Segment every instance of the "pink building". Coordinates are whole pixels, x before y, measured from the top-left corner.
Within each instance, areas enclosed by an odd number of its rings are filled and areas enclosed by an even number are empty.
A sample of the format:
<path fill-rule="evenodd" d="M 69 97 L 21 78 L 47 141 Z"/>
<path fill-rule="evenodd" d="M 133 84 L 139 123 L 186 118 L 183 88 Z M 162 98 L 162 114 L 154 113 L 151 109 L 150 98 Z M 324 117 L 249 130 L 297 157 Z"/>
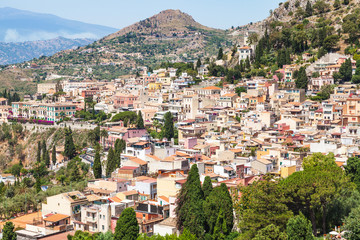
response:
<path fill-rule="evenodd" d="M 105 143 L 105 144 L 107 147 L 114 146 L 116 140 L 118 139 L 122 139 L 126 141 L 130 138 L 141 137 L 147 133 L 146 129 L 129 128 L 117 126 L 113 127 L 108 129 L 108 137 Z"/>
<path fill-rule="evenodd" d="M 134 101 L 137 101 L 138 97 L 130 94 L 117 93 L 114 97 L 114 107 L 115 109 L 124 107 L 126 108 L 133 107 L 134 103 Z"/>

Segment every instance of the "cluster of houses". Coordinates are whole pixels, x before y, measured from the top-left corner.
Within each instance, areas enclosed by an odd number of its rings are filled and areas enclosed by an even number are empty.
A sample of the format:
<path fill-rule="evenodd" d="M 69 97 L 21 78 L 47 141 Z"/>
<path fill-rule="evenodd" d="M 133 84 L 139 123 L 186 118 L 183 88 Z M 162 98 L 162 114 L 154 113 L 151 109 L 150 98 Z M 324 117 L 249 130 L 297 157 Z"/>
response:
<path fill-rule="evenodd" d="M 186 180 L 188 171 L 193 164 L 197 164 L 201 182 L 208 176 L 212 180 L 214 187 L 224 182 L 230 189 L 240 185 L 246 186 L 257 180 L 266 173 L 285 178 L 295 172 L 300 171 L 303 158 L 316 152 L 334 153 L 338 166 L 345 165 L 348 157 L 360 156 L 358 144 L 360 140 L 360 89 L 354 84 L 337 85 L 329 99 L 321 102 L 309 100 L 306 95 L 317 93 L 324 86 L 335 83 L 332 74 L 337 71 L 348 56 L 329 54 L 315 62 L 307 69 L 310 79 L 308 92 L 294 87 L 293 73 L 298 69 L 298 65 L 285 65 L 273 78 L 255 77 L 232 84 L 225 83 L 219 88 L 220 77 L 204 77 L 207 73 L 206 66 L 200 66 L 198 72 L 203 81 L 196 85 L 193 78 L 185 73 L 177 74 L 177 69 L 158 69 L 148 74 L 146 67 L 140 77 L 113 80 L 112 82 L 92 81 L 84 81 L 80 82 L 64 80 L 59 83 L 38 83 L 38 94 L 51 96 L 61 92 L 55 99 L 32 100 L 21 102 L 13 102 L 11 107 L 3 103 L 5 116 L 0 119 L 5 122 L 9 116 L 13 118 L 31 118 L 57 122 L 66 117 L 71 118 L 75 112 L 86 108 L 85 99 L 92 99 L 95 103 L 94 110 L 111 114 L 126 111 L 142 112 L 145 127 L 157 131 L 164 122 L 164 116 L 168 111 L 173 115 L 175 126 L 178 131 L 178 138 L 175 145 L 174 139 L 153 139 L 146 129 L 139 129 L 134 126 L 121 122 L 106 122 L 102 128 L 107 130 L 108 136 L 101 141 L 105 149 L 114 146 L 116 139 L 126 140 L 126 148 L 121 157 L 121 166 L 112 173 L 110 178 L 90 180 L 84 192 L 69 192 L 49 197 L 42 207 L 42 225 L 29 225 L 26 229 L 17 231 L 21 239 L 37 239 L 71 229 L 98 232 L 114 231 L 118 219 L 123 209 L 133 206 L 142 233 L 163 235 L 176 233 L 176 217 L 174 212 L 177 193 Z M 250 57 L 253 53 L 253 47 L 243 46 L 238 50 L 242 59 Z M 92 166 L 95 153 L 88 151 L 79 157 Z M 101 160 L 106 164 L 106 151 Z M 303 59 L 310 59 L 309 54 L 304 54 Z M 318 76 L 312 77 L 313 72 L 319 72 Z M 354 71 L 356 63 L 352 60 Z"/>

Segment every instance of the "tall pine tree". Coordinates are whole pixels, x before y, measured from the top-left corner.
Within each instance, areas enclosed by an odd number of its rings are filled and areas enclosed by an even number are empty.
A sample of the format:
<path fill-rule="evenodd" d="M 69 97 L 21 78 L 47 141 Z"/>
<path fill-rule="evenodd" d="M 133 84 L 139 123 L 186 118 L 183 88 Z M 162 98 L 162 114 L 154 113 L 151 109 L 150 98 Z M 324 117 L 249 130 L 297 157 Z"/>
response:
<path fill-rule="evenodd" d="M 108 178 L 111 174 L 116 168 L 116 160 L 114 152 L 112 147 L 110 147 L 108 154 L 106 169 L 106 175 Z"/>
<path fill-rule="evenodd" d="M 170 139 L 174 138 L 175 133 L 174 132 L 174 128 L 173 117 L 171 113 L 172 112 L 167 112 L 164 116 L 164 125 L 162 131 L 163 129 L 163 136 L 169 140 L 172 140 Z"/>
<path fill-rule="evenodd" d="M 133 208 L 126 208 L 121 214 L 117 222 L 114 235 L 114 240 L 135 240 L 138 238 L 139 234 L 139 226 L 137 221 L 136 214 Z"/>
<path fill-rule="evenodd" d="M 52 150 L 52 157 L 51 162 L 52 160 L 53 165 L 55 165 L 57 161 L 56 156 L 56 147 L 54 143 Z"/>
<path fill-rule="evenodd" d="M 177 206 L 175 210 L 178 219 L 177 224 L 177 228 L 182 231 L 184 228 L 188 229 L 191 233 L 196 235 L 198 237 L 202 237 L 204 234 L 204 229 L 205 221 L 203 207 L 203 200 L 204 196 L 202 191 L 198 169 L 195 163 L 191 168 L 188 175 L 187 180 L 183 185 L 178 196 L 177 201 Z"/>
<path fill-rule="evenodd" d="M 136 127 L 139 129 L 144 129 L 145 127 L 144 128 L 144 123 L 141 111 L 138 111 L 136 122 Z"/>
<path fill-rule="evenodd" d="M 102 177 L 102 168 L 100 156 L 100 151 L 98 150 L 96 150 L 94 161 L 93 168 L 93 173 L 95 178 L 98 179 Z"/>
<path fill-rule="evenodd" d="M 47 149 L 46 142 L 43 138 L 42 145 L 42 160 L 45 164 L 46 159 Z"/>
<path fill-rule="evenodd" d="M 212 182 L 211 183 L 211 178 L 208 176 L 206 176 L 204 180 L 203 186 L 202 187 L 204 195 L 204 199 L 206 199 L 210 194 L 213 189 Z"/>
<path fill-rule="evenodd" d="M 41 162 L 41 143 L 42 142 L 38 141 L 37 154 L 37 162 Z"/>
<path fill-rule="evenodd" d="M 75 147 L 73 140 L 72 132 L 70 126 L 67 130 L 67 128 L 65 128 L 65 148 L 64 153 L 67 158 L 71 159 L 75 156 L 76 152 Z"/>

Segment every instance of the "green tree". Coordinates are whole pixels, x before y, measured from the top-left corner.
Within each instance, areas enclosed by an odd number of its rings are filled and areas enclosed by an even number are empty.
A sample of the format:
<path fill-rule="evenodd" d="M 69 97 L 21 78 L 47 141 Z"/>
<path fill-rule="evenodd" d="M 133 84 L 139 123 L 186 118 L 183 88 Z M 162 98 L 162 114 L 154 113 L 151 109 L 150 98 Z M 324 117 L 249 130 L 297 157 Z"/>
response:
<path fill-rule="evenodd" d="M 351 0 L 344 0 L 343 3 L 344 5 L 348 5 L 350 1 Z"/>
<path fill-rule="evenodd" d="M 345 172 L 352 182 L 356 184 L 358 190 L 360 190 L 360 159 L 357 157 L 352 157 L 347 159 L 347 164 L 345 167 Z"/>
<path fill-rule="evenodd" d="M 97 179 L 102 177 L 102 167 L 100 157 L 100 152 L 98 149 L 95 154 L 94 162 L 93 167 L 93 173 L 95 178 Z"/>
<path fill-rule="evenodd" d="M 47 149 L 46 142 L 43 138 L 42 142 L 42 146 L 41 144 L 42 148 L 42 161 L 44 161 L 45 163 Z"/>
<path fill-rule="evenodd" d="M 345 218 L 345 224 L 344 228 L 348 231 L 345 235 L 346 239 L 353 240 L 359 240 L 360 238 L 360 207 L 353 209 L 350 213 L 348 217 Z"/>
<path fill-rule="evenodd" d="M 6 223 L 3 228 L 3 234 L 2 239 L 7 240 L 16 240 L 17 238 L 17 236 L 15 232 L 14 231 L 15 228 L 13 223 L 11 222 L 6 222 Z"/>
<path fill-rule="evenodd" d="M 177 228 L 182 231 L 185 228 L 189 230 L 193 234 L 199 237 L 203 236 L 204 232 L 204 227 L 205 221 L 203 209 L 203 201 L 204 197 L 203 192 L 201 186 L 199 173 L 196 163 L 191 168 L 188 175 L 187 180 L 183 185 L 178 195 L 177 200 L 177 206 L 175 210 L 177 218 Z"/>
<path fill-rule="evenodd" d="M 138 113 L 136 123 L 136 127 L 139 129 L 144 129 L 145 127 L 144 128 L 144 123 L 141 111 L 138 111 Z"/>
<path fill-rule="evenodd" d="M 132 208 L 126 208 L 121 214 L 117 222 L 114 235 L 114 240 L 135 240 L 138 238 L 139 234 L 139 227 L 134 209 Z"/>
<path fill-rule="evenodd" d="M 217 59 L 218 60 L 224 59 L 223 58 L 223 49 L 220 47 L 218 52 Z"/>
<path fill-rule="evenodd" d="M 340 0 L 335 0 L 333 6 L 335 10 L 339 9 L 341 5 L 340 2 Z"/>
<path fill-rule="evenodd" d="M 42 142 L 38 141 L 37 154 L 37 162 L 41 162 L 41 143 Z"/>
<path fill-rule="evenodd" d="M 200 68 L 201 64 L 202 65 L 200 57 L 197 61 L 196 66 L 197 69 Z"/>
<path fill-rule="evenodd" d="M 114 148 L 110 147 L 108 154 L 106 170 L 106 175 L 108 178 L 111 174 L 116 168 L 116 161 L 113 149 Z"/>
<path fill-rule="evenodd" d="M 238 226 L 242 232 L 241 239 L 252 239 L 260 229 L 264 228 L 271 224 L 279 226 L 281 231 L 285 230 L 286 224 L 289 218 L 292 217 L 292 213 L 286 205 L 287 201 L 284 190 L 279 184 L 279 180 L 271 178 L 270 176 L 265 176 L 264 181 L 258 181 L 248 186 L 238 188 L 242 194 L 240 201 L 235 208 L 237 214 L 240 221 Z"/>
<path fill-rule="evenodd" d="M 352 68 L 351 59 L 349 58 L 347 59 L 346 59 L 344 63 L 340 66 L 339 72 L 341 76 L 343 82 L 351 81 L 352 77 Z"/>
<path fill-rule="evenodd" d="M 208 176 L 206 176 L 204 180 L 204 182 L 202 188 L 204 195 L 204 199 L 205 199 L 209 196 L 213 189 L 211 178 Z"/>
<path fill-rule="evenodd" d="M 219 187 L 214 188 L 206 199 L 204 203 L 204 213 L 206 221 L 206 231 L 212 234 L 228 235 L 231 231 L 233 227 L 234 218 L 233 217 L 233 208 L 232 199 L 226 186 L 223 182 Z"/>
<path fill-rule="evenodd" d="M 289 220 L 286 227 L 286 231 L 288 238 L 288 240 L 313 240 L 314 236 L 312 232 L 312 226 L 310 221 L 301 213 L 300 214 L 289 219 Z"/>
<path fill-rule="evenodd" d="M 69 128 L 65 128 L 65 145 L 64 154 L 68 159 L 72 159 L 75 156 L 76 152 L 74 143 L 72 133 L 72 131 L 70 127 Z"/>
<path fill-rule="evenodd" d="M 308 0 L 306 5 L 305 12 L 305 17 L 309 17 L 313 15 L 313 9 L 311 4 Z"/>
<path fill-rule="evenodd" d="M 246 69 L 250 69 L 251 65 L 250 64 L 250 60 L 248 56 L 247 57 L 245 60 L 245 67 Z"/>
<path fill-rule="evenodd" d="M 57 161 L 56 156 L 56 147 L 54 143 L 52 150 L 52 160 L 51 158 L 53 165 L 55 165 Z"/>
<path fill-rule="evenodd" d="M 171 113 L 172 112 L 166 112 L 164 116 L 164 125 L 162 130 L 163 134 L 163 136 L 169 140 L 172 140 L 170 139 L 174 138 L 175 133 L 174 132 L 174 126 L 173 117 Z"/>
<path fill-rule="evenodd" d="M 286 240 L 288 239 L 286 233 L 284 232 L 282 232 L 281 228 L 273 224 L 271 224 L 262 229 L 260 229 L 253 240 Z"/>
<path fill-rule="evenodd" d="M 308 83 L 308 78 L 306 72 L 306 68 L 304 67 L 300 67 L 299 71 L 298 71 L 296 80 L 295 81 L 296 87 L 302 89 L 307 89 Z"/>

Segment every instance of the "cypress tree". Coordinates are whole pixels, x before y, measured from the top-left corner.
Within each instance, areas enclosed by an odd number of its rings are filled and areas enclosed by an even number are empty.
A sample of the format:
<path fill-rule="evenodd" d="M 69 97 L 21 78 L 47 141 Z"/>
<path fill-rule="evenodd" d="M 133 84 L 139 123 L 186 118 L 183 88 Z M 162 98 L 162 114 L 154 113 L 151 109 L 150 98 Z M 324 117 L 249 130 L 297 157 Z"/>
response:
<path fill-rule="evenodd" d="M 50 165 L 50 157 L 48 149 L 45 153 L 44 158 L 44 162 L 47 167 L 51 166 Z"/>
<path fill-rule="evenodd" d="M 95 154 L 95 157 L 93 167 L 93 173 L 95 178 L 97 179 L 102 177 L 102 169 L 100 157 L 100 153 L 98 149 Z"/>
<path fill-rule="evenodd" d="M 213 189 L 212 182 L 211 183 L 211 178 L 208 176 L 206 176 L 204 180 L 204 182 L 202 188 L 204 195 L 204 199 L 206 199 L 210 194 Z"/>
<path fill-rule="evenodd" d="M 138 111 L 138 113 L 136 121 L 136 126 L 138 129 L 142 129 L 146 128 L 144 126 L 144 122 L 143 120 L 141 111 Z"/>
<path fill-rule="evenodd" d="M 307 89 L 308 83 L 308 76 L 307 78 L 305 67 L 301 67 L 299 71 L 298 72 L 297 77 L 295 81 L 296 87 L 302 89 Z"/>
<path fill-rule="evenodd" d="M 305 17 L 309 17 L 313 15 L 313 9 L 311 4 L 308 0 L 306 5 L 305 12 Z"/>
<path fill-rule="evenodd" d="M 202 65 L 200 58 L 198 58 L 196 65 L 197 69 L 201 67 L 200 66 Z"/>
<path fill-rule="evenodd" d="M 177 202 L 177 206 L 175 210 L 178 219 L 177 224 L 177 228 L 180 230 L 187 229 L 193 234 L 195 234 L 198 238 L 203 236 L 204 232 L 205 218 L 204 220 L 203 202 L 204 196 L 202 191 L 198 169 L 195 163 L 191 168 L 188 175 L 187 180 L 183 185 L 178 195 Z"/>
<path fill-rule="evenodd" d="M 113 149 L 114 148 L 110 147 L 108 154 L 106 170 L 106 175 L 108 178 L 111 174 L 116 168 L 116 161 Z"/>
<path fill-rule="evenodd" d="M 45 140 L 43 140 L 42 143 L 42 161 L 46 162 L 45 161 L 46 159 L 47 148 Z"/>
<path fill-rule="evenodd" d="M 250 69 L 250 60 L 248 56 L 247 57 L 245 60 L 245 67 L 246 69 Z"/>
<path fill-rule="evenodd" d="M 55 165 L 57 161 L 56 156 L 56 150 L 55 143 L 52 150 L 52 161 L 53 165 Z"/>
<path fill-rule="evenodd" d="M 169 112 L 167 112 L 164 116 L 164 121 L 165 119 L 163 130 L 162 128 L 163 134 L 163 136 L 169 140 L 172 140 L 170 139 L 174 138 L 174 128 L 173 117 L 171 113 Z"/>
<path fill-rule="evenodd" d="M 41 145 L 40 141 L 38 141 L 37 154 L 37 162 L 41 162 Z"/>
<path fill-rule="evenodd" d="M 346 59 L 344 63 L 341 66 L 339 70 L 339 72 L 341 75 L 343 81 L 350 81 L 352 77 L 352 68 L 351 59 L 349 58 L 347 59 Z"/>
<path fill-rule="evenodd" d="M 134 209 L 132 208 L 126 208 L 121 214 L 117 222 L 114 235 L 114 240 L 135 240 L 138 238 L 139 234 L 139 227 Z"/>
<path fill-rule="evenodd" d="M 217 227 L 218 235 L 220 231 L 226 235 L 227 235 L 231 232 L 233 225 L 234 221 L 233 212 L 233 207 L 232 200 L 226 185 L 223 183 L 218 187 L 214 188 L 206 199 L 204 205 L 204 213 L 207 227 L 207 231 L 211 234 L 215 234 L 215 227 Z M 220 214 L 224 214 L 219 217 Z M 226 224 L 223 226 L 223 222 Z"/>
<path fill-rule="evenodd" d="M 217 60 L 221 60 L 223 57 L 223 50 L 220 46 L 218 53 Z"/>
<path fill-rule="evenodd" d="M 64 152 L 65 156 L 71 159 L 75 156 L 76 152 L 75 147 L 73 140 L 71 128 L 70 127 L 67 129 L 65 129 L 65 148 Z"/>

